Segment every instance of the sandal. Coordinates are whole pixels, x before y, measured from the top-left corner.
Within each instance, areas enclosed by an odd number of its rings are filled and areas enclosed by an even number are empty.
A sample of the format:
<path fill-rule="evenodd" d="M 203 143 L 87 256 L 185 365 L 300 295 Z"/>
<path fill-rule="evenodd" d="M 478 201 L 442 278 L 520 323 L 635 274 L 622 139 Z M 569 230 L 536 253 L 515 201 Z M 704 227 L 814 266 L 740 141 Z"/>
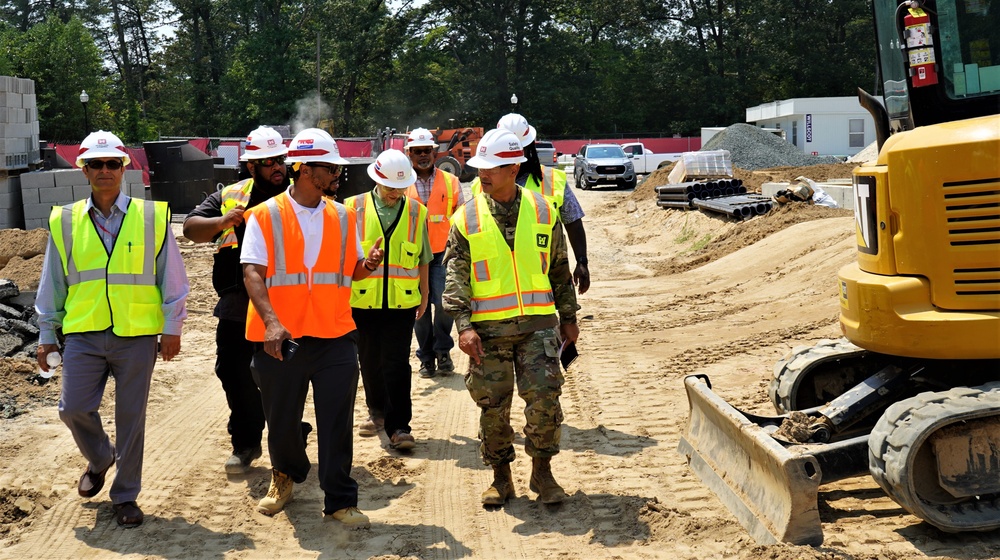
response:
<path fill-rule="evenodd" d="M 143 523 L 144 515 L 135 501 L 131 501 L 113 505 L 113 509 L 115 516 L 118 525 L 125 528 L 132 528 L 140 526 Z"/>
<path fill-rule="evenodd" d="M 95 472 L 91 471 L 89 466 L 81 476 L 78 483 L 78 491 L 79 495 L 86 498 L 90 498 L 95 496 L 100 492 L 104 485 L 107 472 L 115 463 L 114 455 L 112 461 L 105 469 L 99 472 Z M 84 481 L 91 483 L 89 489 L 84 489 Z"/>

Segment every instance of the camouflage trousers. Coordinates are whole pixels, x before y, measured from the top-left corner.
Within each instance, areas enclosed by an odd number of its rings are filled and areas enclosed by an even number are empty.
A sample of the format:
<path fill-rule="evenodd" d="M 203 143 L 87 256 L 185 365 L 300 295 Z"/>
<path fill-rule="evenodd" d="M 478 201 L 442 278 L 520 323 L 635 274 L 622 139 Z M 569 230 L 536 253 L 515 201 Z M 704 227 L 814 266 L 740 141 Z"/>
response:
<path fill-rule="evenodd" d="M 480 452 L 485 465 L 498 465 L 513 462 L 515 454 L 513 446 L 514 432 L 510 424 L 510 416 L 514 386 L 516 381 L 518 394 L 525 403 L 525 453 L 532 457 L 551 457 L 558 453 L 563 415 L 559 400 L 564 379 L 558 361 L 556 333 L 554 327 L 524 334 L 482 339 L 485 355 L 480 365 L 470 361 L 469 371 L 465 378 L 466 385 L 473 399 L 480 408 Z"/>

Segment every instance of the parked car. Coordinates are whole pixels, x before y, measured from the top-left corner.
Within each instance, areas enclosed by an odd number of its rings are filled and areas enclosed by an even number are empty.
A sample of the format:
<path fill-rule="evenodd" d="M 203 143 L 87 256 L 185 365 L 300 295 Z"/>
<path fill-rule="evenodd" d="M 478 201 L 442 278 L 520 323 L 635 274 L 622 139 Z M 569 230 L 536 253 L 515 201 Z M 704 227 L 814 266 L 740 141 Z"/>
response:
<path fill-rule="evenodd" d="M 579 151 L 574 157 L 574 176 L 577 186 L 582 189 L 589 189 L 600 184 L 614 184 L 624 188 L 634 188 L 636 184 L 636 176 L 633 163 L 626 155 L 621 146 L 614 144 L 593 144 L 582 146 Z"/>
<path fill-rule="evenodd" d="M 546 166 L 553 167 L 557 165 L 557 159 L 559 154 L 557 153 L 553 144 L 547 141 L 540 141 L 536 140 L 535 143 L 536 150 L 541 164 Z"/>
<path fill-rule="evenodd" d="M 647 148 L 640 142 L 622 144 L 623 150 L 627 156 L 631 158 L 633 163 L 636 174 L 648 174 L 675 161 L 680 157 L 680 153 L 663 153 L 657 154 Z"/>

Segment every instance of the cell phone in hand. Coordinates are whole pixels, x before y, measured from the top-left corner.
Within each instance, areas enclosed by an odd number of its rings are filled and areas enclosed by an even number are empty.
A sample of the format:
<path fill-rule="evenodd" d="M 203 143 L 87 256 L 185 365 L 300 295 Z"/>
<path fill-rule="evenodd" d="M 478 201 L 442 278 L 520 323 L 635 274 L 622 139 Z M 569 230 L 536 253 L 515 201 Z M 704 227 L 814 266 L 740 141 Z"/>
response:
<path fill-rule="evenodd" d="M 560 349 L 559 355 L 562 365 L 565 370 L 577 359 L 579 355 L 576 347 L 575 342 L 564 341 Z"/>
<path fill-rule="evenodd" d="M 291 339 L 286 339 L 282 341 L 281 352 L 283 361 L 287 361 L 291 359 L 295 354 L 299 347 L 298 343 Z"/>

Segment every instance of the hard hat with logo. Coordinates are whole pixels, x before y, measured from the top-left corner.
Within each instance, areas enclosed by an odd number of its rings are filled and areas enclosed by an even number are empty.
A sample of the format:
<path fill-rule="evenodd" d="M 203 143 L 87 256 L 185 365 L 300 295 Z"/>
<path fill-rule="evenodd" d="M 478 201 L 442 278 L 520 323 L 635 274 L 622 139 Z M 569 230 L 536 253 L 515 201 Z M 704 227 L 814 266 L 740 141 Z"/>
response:
<path fill-rule="evenodd" d="M 530 125 L 522 115 L 515 113 L 511 113 L 504 116 L 498 121 L 497 129 L 506 129 L 516 134 L 520 141 L 521 146 L 525 147 L 532 143 L 536 138 L 536 129 Z"/>
<path fill-rule="evenodd" d="M 522 163 L 526 161 L 522 146 L 516 134 L 504 128 L 489 130 L 480 140 L 477 147 L 477 154 L 468 160 L 468 165 L 481 169 L 490 169 L 507 164 Z"/>
<path fill-rule="evenodd" d="M 415 183 L 415 174 L 410 160 L 403 152 L 393 149 L 388 149 L 379 154 L 375 161 L 367 167 L 369 176 L 378 184 L 395 189 L 404 189 Z"/>
<path fill-rule="evenodd" d="M 77 167 L 83 168 L 87 160 L 101 158 L 117 158 L 122 159 L 124 167 L 130 163 L 130 158 L 125 149 L 123 142 L 114 134 L 110 132 L 99 130 L 88 135 L 81 144 L 78 156 L 76 162 Z"/>
<path fill-rule="evenodd" d="M 240 161 L 246 161 L 271 158 L 286 155 L 288 151 L 280 134 L 271 127 L 261 126 L 249 133 L 246 139 L 246 151 L 239 158 Z"/>
<path fill-rule="evenodd" d="M 435 148 L 439 146 L 435 143 L 433 134 L 427 128 L 416 128 L 409 134 L 405 148 L 430 146 Z"/>
<path fill-rule="evenodd" d="M 290 163 L 328 163 L 342 165 L 348 165 L 348 161 L 340 156 L 336 142 L 326 131 L 316 128 L 309 128 L 300 132 L 292 139 L 287 152 L 288 157 L 286 161 Z"/>

